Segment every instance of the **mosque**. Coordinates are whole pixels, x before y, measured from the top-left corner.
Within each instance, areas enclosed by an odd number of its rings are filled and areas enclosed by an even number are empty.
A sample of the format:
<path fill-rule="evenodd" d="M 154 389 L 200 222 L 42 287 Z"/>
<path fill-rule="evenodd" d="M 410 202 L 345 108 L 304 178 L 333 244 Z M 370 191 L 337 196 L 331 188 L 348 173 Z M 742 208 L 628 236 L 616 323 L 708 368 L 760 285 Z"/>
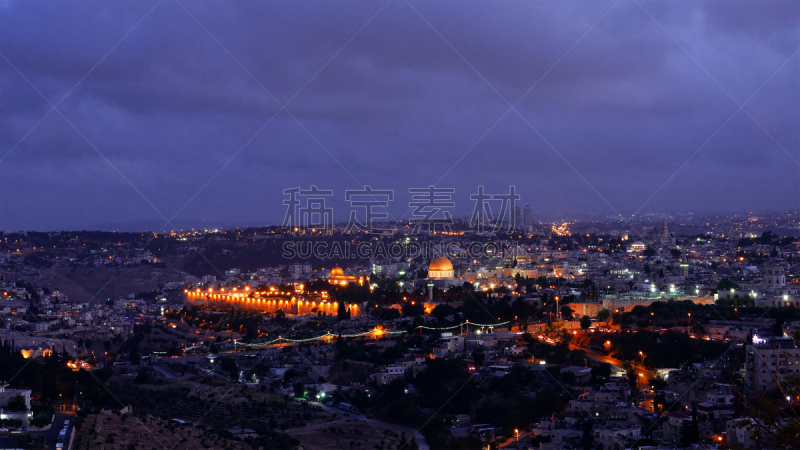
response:
<path fill-rule="evenodd" d="M 434 287 L 445 290 L 451 287 L 463 284 L 463 280 L 456 277 L 453 266 L 450 260 L 443 255 L 432 260 L 429 266 L 428 273 L 428 277 L 424 279 L 418 280 L 418 286 L 427 286 L 429 293 L 429 301 L 432 301 L 433 291 Z"/>
<path fill-rule="evenodd" d="M 346 286 L 351 282 L 361 284 L 363 284 L 363 277 L 349 276 L 345 275 L 343 269 L 339 267 L 334 267 L 331 271 L 329 282 L 332 284 L 336 284 Z"/>

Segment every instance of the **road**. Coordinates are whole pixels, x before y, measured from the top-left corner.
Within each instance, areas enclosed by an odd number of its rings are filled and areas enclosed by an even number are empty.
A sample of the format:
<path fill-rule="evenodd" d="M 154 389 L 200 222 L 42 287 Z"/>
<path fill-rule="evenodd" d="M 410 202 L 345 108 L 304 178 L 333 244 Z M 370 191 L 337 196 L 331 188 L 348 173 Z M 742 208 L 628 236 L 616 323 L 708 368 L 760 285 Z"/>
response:
<path fill-rule="evenodd" d="M 588 349 L 570 344 L 569 346 L 571 350 L 582 350 L 586 352 L 588 358 L 601 362 L 605 362 L 617 367 L 622 368 L 625 362 L 621 360 L 593 352 Z M 633 368 L 637 375 L 638 383 L 641 387 L 649 386 L 649 380 L 657 375 L 656 372 L 635 364 L 629 363 Z M 649 411 L 653 411 L 653 399 L 652 395 L 648 395 L 643 398 L 638 399 L 639 405 L 643 408 Z"/>
<path fill-rule="evenodd" d="M 530 441 L 529 431 L 524 430 L 520 430 L 518 437 L 514 436 L 507 438 L 504 442 L 497 444 L 498 448 L 503 448 L 516 443 L 520 442 L 524 444 Z"/>
<path fill-rule="evenodd" d="M 624 361 L 604 355 L 596 353 L 588 349 L 571 344 L 569 344 L 570 350 L 583 350 L 589 358 L 598 361 L 608 363 L 614 366 L 621 368 L 626 364 L 632 366 L 636 374 L 645 383 L 656 375 L 656 372 L 652 371 L 634 363 L 627 363 Z"/>
<path fill-rule="evenodd" d="M 65 420 L 69 420 L 71 425 L 67 433 L 67 437 L 70 436 L 76 413 L 57 412 L 54 423 L 50 430 L 40 433 L 46 437 L 49 450 L 56 450 L 56 445 L 60 431 L 63 429 Z M 67 448 L 68 444 L 68 439 L 64 439 L 64 448 Z"/>

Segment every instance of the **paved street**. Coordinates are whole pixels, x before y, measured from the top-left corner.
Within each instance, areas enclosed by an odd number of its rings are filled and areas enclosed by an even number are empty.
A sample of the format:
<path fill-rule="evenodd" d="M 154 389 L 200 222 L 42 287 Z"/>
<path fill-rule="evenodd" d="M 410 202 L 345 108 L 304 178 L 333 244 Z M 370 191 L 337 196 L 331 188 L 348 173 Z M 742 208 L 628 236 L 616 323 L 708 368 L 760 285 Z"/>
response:
<path fill-rule="evenodd" d="M 621 360 L 604 355 L 596 353 L 588 349 L 570 344 L 569 346 L 570 350 L 581 350 L 585 351 L 588 357 L 596 361 L 605 362 L 617 367 L 622 368 L 626 363 Z M 645 382 L 646 382 L 657 374 L 653 371 L 633 363 L 629 363 L 633 368 L 637 375 Z"/>

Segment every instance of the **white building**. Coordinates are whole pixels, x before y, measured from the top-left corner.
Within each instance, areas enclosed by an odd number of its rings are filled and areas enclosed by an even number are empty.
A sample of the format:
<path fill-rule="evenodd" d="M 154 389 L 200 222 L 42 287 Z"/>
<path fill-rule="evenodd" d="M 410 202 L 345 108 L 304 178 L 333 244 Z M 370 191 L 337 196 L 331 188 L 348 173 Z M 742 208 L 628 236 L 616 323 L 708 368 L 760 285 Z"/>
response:
<path fill-rule="evenodd" d="M 788 376 L 800 377 L 800 351 L 792 338 L 768 338 L 763 340 L 754 335 L 753 344 L 746 347 L 746 380 L 748 385 L 762 391 L 775 389 Z"/>

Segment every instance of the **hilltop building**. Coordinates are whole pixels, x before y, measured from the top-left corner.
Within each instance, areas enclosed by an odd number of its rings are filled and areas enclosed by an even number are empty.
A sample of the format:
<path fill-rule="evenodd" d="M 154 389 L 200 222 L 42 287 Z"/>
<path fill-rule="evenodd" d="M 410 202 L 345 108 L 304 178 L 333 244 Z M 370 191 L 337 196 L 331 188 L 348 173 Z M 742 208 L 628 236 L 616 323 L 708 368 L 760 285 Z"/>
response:
<path fill-rule="evenodd" d="M 800 351 L 792 338 L 774 337 L 763 339 L 754 334 L 753 345 L 746 345 L 746 380 L 748 385 L 760 391 L 768 391 L 778 388 L 786 377 L 800 377 Z"/>

